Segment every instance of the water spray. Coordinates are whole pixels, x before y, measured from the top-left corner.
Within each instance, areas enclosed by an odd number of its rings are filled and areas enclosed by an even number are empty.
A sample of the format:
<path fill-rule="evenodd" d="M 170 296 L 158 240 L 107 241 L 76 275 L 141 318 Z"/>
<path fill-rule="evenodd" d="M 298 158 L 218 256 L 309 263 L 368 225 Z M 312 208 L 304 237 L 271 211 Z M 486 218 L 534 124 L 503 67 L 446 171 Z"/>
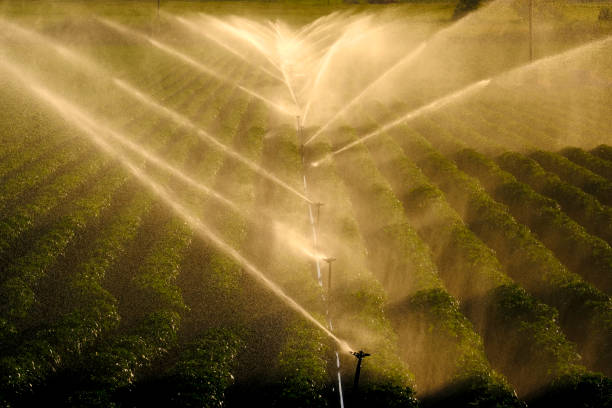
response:
<path fill-rule="evenodd" d="M 281 70 L 277 63 L 270 58 L 269 54 L 261 44 L 254 38 L 253 34 L 249 33 L 244 30 L 235 27 L 215 17 L 200 13 L 202 17 L 209 20 L 219 28 L 248 43 L 263 55 L 273 67 L 274 67 L 280 72 Z"/>
<path fill-rule="evenodd" d="M 202 29 L 192 22 L 184 18 L 177 16 L 169 15 L 186 27 L 192 31 L 204 37 L 213 42 L 233 55 L 245 62 L 257 68 L 274 79 L 283 82 L 283 78 L 275 74 L 260 64 L 256 64 L 246 58 L 240 53 L 229 45 Z"/>
<path fill-rule="evenodd" d="M 14 23 L 7 21 L 0 17 L 0 24 L 5 26 L 16 32 L 21 36 L 27 38 L 31 41 L 37 41 L 52 49 L 73 64 L 83 67 L 88 70 L 98 73 L 103 72 L 96 64 L 65 47 L 32 30 L 24 28 Z"/>
<path fill-rule="evenodd" d="M 228 146 L 222 143 L 217 139 L 199 127 L 186 117 L 172 110 L 153 101 L 152 98 L 137 90 L 125 82 L 115 78 L 114 82 L 118 87 L 143 103 L 151 107 L 169 117 L 178 124 L 187 127 L 196 133 L 201 139 L 210 144 L 223 153 L 237 160 L 259 175 L 271 181 L 297 197 L 308 203 L 313 203 L 310 199 L 274 175 L 267 171 L 257 164 L 241 155 Z"/>
<path fill-rule="evenodd" d="M 346 104 L 335 114 L 308 139 L 303 143 L 306 145 L 311 142 L 324 131 L 333 123 L 343 115 L 366 95 L 376 86 L 388 77 L 394 71 L 399 67 L 412 61 L 422 53 L 426 46 L 426 42 L 423 42 L 413 51 L 398 61 L 368 85 L 350 101 Z"/>
<path fill-rule="evenodd" d="M 288 115 L 294 115 L 294 112 L 262 95 L 242 85 L 238 84 L 233 80 L 220 73 L 170 46 L 162 43 L 119 24 L 106 19 L 99 18 L 99 21 L 111 28 L 125 35 L 130 35 L 140 39 L 149 43 L 160 50 L 184 62 L 202 72 L 215 78 L 232 85 L 244 92 L 260 100 L 280 113 Z"/>
<path fill-rule="evenodd" d="M 234 248 L 221 239 L 214 230 L 206 225 L 161 185 L 155 181 L 140 168 L 132 163 L 128 156 L 110 145 L 100 134 L 109 134 L 108 129 L 93 120 L 78 114 L 72 109 L 71 105 L 44 87 L 32 78 L 23 74 L 23 71 L 11 66 L 4 60 L 0 60 L 0 66 L 22 82 L 25 88 L 45 102 L 65 120 L 83 132 L 101 151 L 118 160 L 143 186 L 149 190 L 170 208 L 179 217 L 192 228 L 198 236 L 208 241 L 219 250 L 231 258 L 246 272 L 258 281 L 292 309 L 297 312 L 321 330 L 336 343 L 343 352 L 350 352 L 351 348 L 346 342 L 335 335 L 316 319 L 305 309 L 289 296 L 275 283 L 266 277 L 264 273 L 257 268 Z"/>
<path fill-rule="evenodd" d="M 323 163 L 331 160 L 336 155 L 344 152 L 364 142 L 408 121 L 413 120 L 423 115 L 439 109 L 460 98 L 464 97 L 485 87 L 490 83 L 491 79 L 488 79 L 479 81 L 451 94 L 438 99 L 426 105 L 411 111 L 403 116 L 390 122 L 341 148 L 328 154 L 323 158 L 310 164 L 314 167 L 316 167 Z"/>

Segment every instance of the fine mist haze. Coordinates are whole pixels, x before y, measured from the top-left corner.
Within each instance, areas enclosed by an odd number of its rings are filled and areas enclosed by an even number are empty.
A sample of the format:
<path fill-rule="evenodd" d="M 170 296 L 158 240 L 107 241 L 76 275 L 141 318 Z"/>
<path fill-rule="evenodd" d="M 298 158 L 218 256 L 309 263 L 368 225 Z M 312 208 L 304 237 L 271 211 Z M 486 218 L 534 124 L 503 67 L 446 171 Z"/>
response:
<path fill-rule="evenodd" d="M 374 5 L 231 2 L 162 2 L 160 11 L 152 1 L 3 2 L 0 11 L 0 406 L 121 406 L 242 406 L 307 407 L 358 406 L 439 407 L 612 406 L 612 197 L 612 23 L 604 17 L 610 2 L 492 0 L 459 19 L 453 17 L 457 2 L 417 2 Z"/>

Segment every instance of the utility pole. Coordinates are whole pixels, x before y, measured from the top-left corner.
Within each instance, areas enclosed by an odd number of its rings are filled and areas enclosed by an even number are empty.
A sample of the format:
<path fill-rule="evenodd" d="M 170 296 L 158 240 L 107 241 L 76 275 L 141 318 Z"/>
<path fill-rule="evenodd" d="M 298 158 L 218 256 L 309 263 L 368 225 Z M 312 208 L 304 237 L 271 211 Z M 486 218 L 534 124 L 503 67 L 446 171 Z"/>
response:
<path fill-rule="evenodd" d="M 369 353 L 365 353 L 365 352 L 361 350 L 358 352 L 351 352 L 351 354 L 355 356 L 358 360 L 354 379 L 353 392 L 355 394 L 357 393 L 358 389 L 359 380 L 361 367 L 362 359 L 370 355 Z"/>
<path fill-rule="evenodd" d="M 324 261 L 328 263 L 328 299 L 331 290 L 332 270 L 332 262 L 336 260 L 336 258 L 330 257 L 326 257 L 328 258 L 323 258 Z"/>
<path fill-rule="evenodd" d="M 533 50 L 533 0 L 529 0 L 529 54 L 530 62 L 533 62 L 534 55 Z"/>

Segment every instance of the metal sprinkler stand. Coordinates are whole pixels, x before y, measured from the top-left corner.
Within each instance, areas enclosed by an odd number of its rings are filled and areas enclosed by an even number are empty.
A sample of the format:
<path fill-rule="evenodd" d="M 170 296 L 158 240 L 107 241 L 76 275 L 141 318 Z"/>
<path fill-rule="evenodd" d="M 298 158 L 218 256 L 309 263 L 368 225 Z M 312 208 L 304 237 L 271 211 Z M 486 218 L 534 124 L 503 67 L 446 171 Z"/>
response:
<path fill-rule="evenodd" d="M 372 354 L 366 353 L 365 352 L 361 350 L 357 352 L 351 352 L 351 354 L 355 356 L 358 360 L 354 379 L 353 391 L 355 394 L 358 390 L 358 387 L 360 374 L 362 359 Z"/>
<path fill-rule="evenodd" d="M 336 260 L 336 258 L 330 257 L 326 257 L 328 258 L 323 258 L 324 261 L 328 263 L 328 297 L 331 290 L 332 269 L 332 262 Z"/>
<path fill-rule="evenodd" d="M 320 210 L 322 205 L 323 207 L 324 203 L 319 202 L 315 202 L 314 204 L 316 207 L 316 221 L 317 235 L 319 231 L 320 221 Z"/>
<path fill-rule="evenodd" d="M 304 164 L 304 149 L 305 151 L 304 136 L 303 127 L 301 123 L 301 119 L 299 115 L 296 116 L 297 128 L 296 127 L 297 131 L 298 140 L 300 144 L 299 150 L 301 159 L 302 160 L 302 164 Z"/>

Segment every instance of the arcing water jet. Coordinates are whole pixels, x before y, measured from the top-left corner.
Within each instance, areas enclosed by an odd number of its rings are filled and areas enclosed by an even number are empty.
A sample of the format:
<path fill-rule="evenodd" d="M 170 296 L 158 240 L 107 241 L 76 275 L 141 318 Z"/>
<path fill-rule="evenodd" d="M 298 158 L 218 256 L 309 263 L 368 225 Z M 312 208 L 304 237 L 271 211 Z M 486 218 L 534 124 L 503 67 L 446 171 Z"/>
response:
<path fill-rule="evenodd" d="M 422 42 L 417 48 L 397 62 L 376 79 L 368 85 L 350 101 L 346 104 L 310 137 L 304 144 L 305 146 L 312 141 L 338 119 L 342 117 L 348 110 L 356 104 L 371 90 L 399 67 L 412 61 L 420 55 L 426 46 L 426 42 Z"/>
<path fill-rule="evenodd" d="M 217 139 L 196 125 L 186 117 L 176 112 L 153 101 L 151 97 L 147 96 L 119 79 L 114 79 L 114 83 L 124 91 L 144 104 L 169 117 L 178 124 L 189 128 L 194 131 L 203 140 L 218 149 L 225 154 L 241 162 L 254 172 L 267 179 L 308 203 L 312 202 L 309 198 L 302 194 L 274 175 L 267 171 L 257 164 L 241 155 L 231 148 L 217 140 Z"/>
<path fill-rule="evenodd" d="M 312 85 L 308 100 L 303 113 L 303 123 L 305 124 L 317 90 L 324 75 L 328 69 L 331 62 L 332 58 L 336 53 L 340 45 L 347 45 L 355 43 L 374 32 L 383 28 L 381 27 L 362 31 L 349 38 L 351 33 L 351 29 L 361 22 L 370 18 L 370 16 L 365 17 L 352 23 L 334 43 L 330 46 L 325 55 Z"/>
<path fill-rule="evenodd" d="M 42 43 L 45 47 L 50 48 L 72 63 L 83 67 L 90 71 L 100 73 L 102 70 L 90 61 L 67 48 L 59 44 L 32 30 L 26 29 L 18 25 L 5 20 L 0 17 L 0 24 L 16 33 L 22 37 L 34 42 Z"/>
<path fill-rule="evenodd" d="M 198 236 L 208 241 L 219 250 L 231 258 L 237 263 L 248 273 L 289 306 L 321 330 L 331 339 L 336 342 L 342 351 L 349 353 L 352 349 L 347 342 L 337 337 L 277 285 L 266 276 L 235 249 L 225 242 L 209 227 L 177 200 L 162 186 L 146 174 L 140 168 L 133 164 L 126 155 L 113 147 L 98 134 L 110 134 L 108 129 L 82 114 L 78 109 L 51 92 L 32 78 L 28 77 L 20 70 L 4 61 L 0 61 L 0 66 L 22 82 L 25 87 L 33 94 L 45 102 L 63 118 L 88 136 L 91 141 L 103 152 L 116 159 L 146 188 L 154 194 L 168 206 L 178 216 L 191 227 Z"/>
<path fill-rule="evenodd" d="M 265 48 L 260 42 L 256 40 L 252 34 L 245 31 L 237 28 L 217 18 L 203 14 L 199 14 L 210 21 L 218 28 L 231 34 L 235 37 L 244 41 L 248 43 L 263 55 L 273 67 L 280 71 L 280 67 L 278 65 L 270 56 L 268 52 Z"/>
<path fill-rule="evenodd" d="M 165 44 L 159 42 L 142 34 L 138 33 L 119 24 L 105 19 L 99 19 L 102 23 L 124 34 L 138 38 L 149 43 L 164 52 L 188 64 L 204 73 L 222 81 L 233 85 L 242 91 L 260 100 L 277 111 L 284 114 L 294 116 L 294 112 L 256 92 L 242 85 L 238 84 L 233 80 L 205 65 L 197 61 L 183 53 Z"/>
<path fill-rule="evenodd" d="M 369 133 L 341 148 L 334 151 L 318 161 L 310 164 L 315 167 L 336 155 L 346 151 L 370 139 L 379 135 L 392 128 L 411 120 L 413 120 L 425 114 L 441 108 L 456 100 L 467 96 L 483 88 L 489 84 L 492 79 L 486 79 L 472 84 L 460 90 L 445 96 L 417 109 L 411 111 L 401 117 L 390 122 Z"/>
<path fill-rule="evenodd" d="M 236 57 L 249 64 L 257 68 L 271 77 L 282 82 L 283 78 L 273 73 L 269 70 L 259 64 L 254 63 L 228 44 L 222 41 L 199 27 L 194 23 L 182 17 L 171 15 L 164 12 L 163 15 L 170 16 L 193 32 L 206 38 Z"/>

